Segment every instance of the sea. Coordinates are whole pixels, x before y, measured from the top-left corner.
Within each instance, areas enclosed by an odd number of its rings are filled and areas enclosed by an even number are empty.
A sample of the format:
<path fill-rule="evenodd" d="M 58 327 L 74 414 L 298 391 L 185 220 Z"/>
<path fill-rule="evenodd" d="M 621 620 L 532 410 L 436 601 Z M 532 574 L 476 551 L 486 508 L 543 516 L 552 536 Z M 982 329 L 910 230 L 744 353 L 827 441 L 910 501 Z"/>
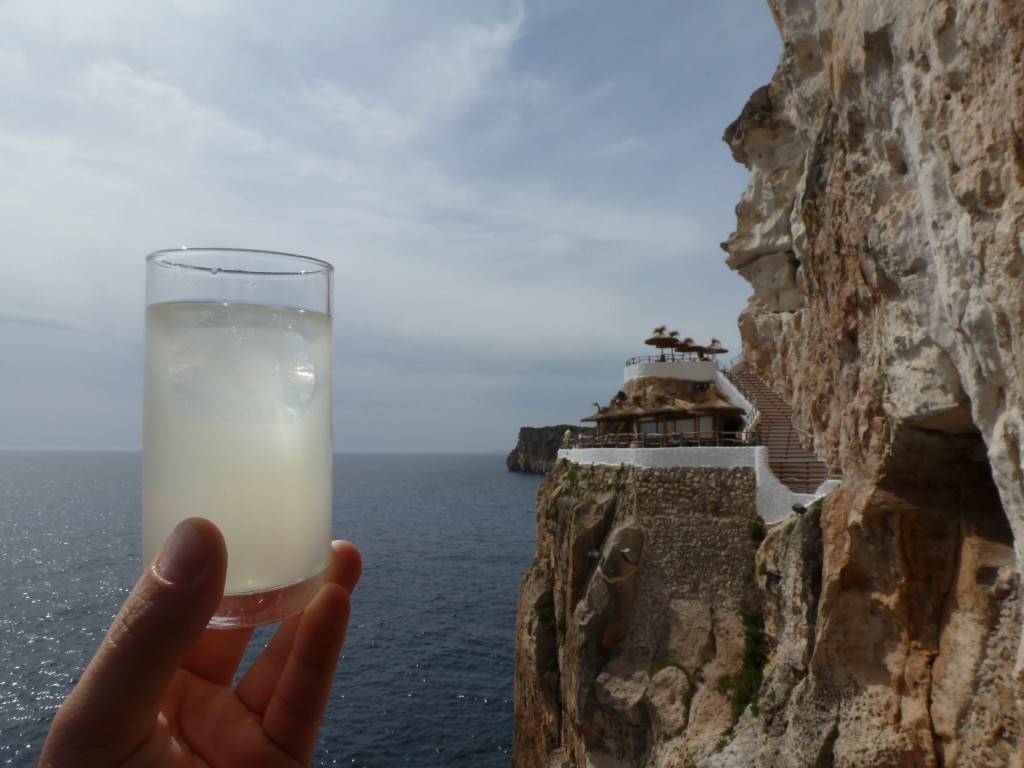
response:
<path fill-rule="evenodd" d="M 353 595 L 351 624 L 313 762 L 316 766 L 449 766 L 485 768 L 511 765 L 515 625 L 518 588 L 536 550 L 535 501 L 540 476 L 507 472 L 503 456 L 480 454 L 336 454 L 334 462 L 334 536 L 355 542 L 364 557 L 363 577 Z M 72 688 L 141 571 L 141 454 L 130 452 L 0 452 L 0 757 L 0 765 L 31 766 L 36 762 L 53 713 Z M 250 648 L 248 663 L 273 630 L 261 627 Z"/>

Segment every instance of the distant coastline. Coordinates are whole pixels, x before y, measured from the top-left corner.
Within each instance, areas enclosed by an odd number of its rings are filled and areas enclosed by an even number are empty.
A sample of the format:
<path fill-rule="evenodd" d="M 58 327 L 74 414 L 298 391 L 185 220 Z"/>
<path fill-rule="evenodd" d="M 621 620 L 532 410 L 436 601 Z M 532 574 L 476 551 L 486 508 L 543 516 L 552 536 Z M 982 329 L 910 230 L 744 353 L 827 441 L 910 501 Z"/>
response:
<path fill-rule="evenodd" d="M 565 434 L 568 429 L 574 436 L 588 435 L 593 432 L 593 428 L 584 428 L 574 425 L 563 424 L 554 426 L 538 427 L 521 427 L 516 447 L 510 452 L 506 460 L 508 471 L 541 474 L 547 474 L 554 465 Z"/>

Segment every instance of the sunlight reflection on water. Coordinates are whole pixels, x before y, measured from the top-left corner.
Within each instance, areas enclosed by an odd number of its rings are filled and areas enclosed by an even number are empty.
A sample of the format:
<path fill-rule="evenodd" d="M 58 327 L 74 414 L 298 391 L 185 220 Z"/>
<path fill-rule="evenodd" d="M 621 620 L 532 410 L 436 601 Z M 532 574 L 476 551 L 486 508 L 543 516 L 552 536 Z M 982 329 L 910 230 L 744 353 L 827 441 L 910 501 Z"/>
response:
<path fill-rule="evenodd" d="M 520 580 L 530 564 L 535 549 L 534 506 L 539 477 L 507 473 L 500 455 L 339 455 L 335 457 L 335 534 L 356 542 L 364 556 L 364 576 L 353 598 L 353 617 L 338 678 L 322 728 L 315 765 L 380 766 L 507 766 L 510 762 L 516 597 Z M 0 547 L 5 574 L 0 591 L 0 765 L 25 765 L 37 757 L 53 712 L 71 689 L 141 569 L 139 520 L 141 457 L 134 453 L 0 453 L 0 507 L 8 523 Z"/>

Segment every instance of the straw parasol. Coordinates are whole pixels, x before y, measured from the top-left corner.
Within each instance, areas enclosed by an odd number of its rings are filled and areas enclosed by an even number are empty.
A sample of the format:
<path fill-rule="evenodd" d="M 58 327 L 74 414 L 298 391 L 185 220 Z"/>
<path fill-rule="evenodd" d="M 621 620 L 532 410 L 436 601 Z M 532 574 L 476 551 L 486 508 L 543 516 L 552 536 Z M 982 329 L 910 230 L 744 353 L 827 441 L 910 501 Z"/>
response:
<path fill-rule="evenodd" d="M 684 355 L 689 356 L 695 353 L 702 353 L 705 348 L 695 343 L 691 337 L 687 337 L 679 341 L 678 341 L 674 349 Z"/>
<path fill-rule="evenodd" d="M 710 343 L 704 349 L 705 354 L 717 355 L 724 354 L 729 351 L 723 347 L 717 338 L 712 338 Z"/>
<path fill-rule="evenodd" d="M 664 349 L 674 349 L 678 341 L 678 331 L 673 331 L 667 334 L 666 331 L 667 326 L 662 325 L 655 328 L 652 336 L 645 340 L 645 344 L 655 347 L 662 351 L 661 357 L 664 358 Z"/>

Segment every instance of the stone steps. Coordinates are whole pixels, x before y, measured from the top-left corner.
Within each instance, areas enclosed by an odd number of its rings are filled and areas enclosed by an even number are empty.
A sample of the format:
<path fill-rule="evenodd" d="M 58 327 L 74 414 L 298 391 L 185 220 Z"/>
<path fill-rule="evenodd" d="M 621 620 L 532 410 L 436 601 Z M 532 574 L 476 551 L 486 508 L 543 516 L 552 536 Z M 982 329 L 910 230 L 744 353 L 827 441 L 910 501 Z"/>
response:
<path fill-rule="evenodd" d="M 758 408 L 761 418 L 757 431 L 760 443 L 768 449 L 769 467 L 782 483 L 794 492 L 813 493 L 828 477 L 828 466 L 803 447 L 799 433 L 793 423 L 791 408 L 758 374 L 739 366 L 726 373 L 731 382 Z"/>

